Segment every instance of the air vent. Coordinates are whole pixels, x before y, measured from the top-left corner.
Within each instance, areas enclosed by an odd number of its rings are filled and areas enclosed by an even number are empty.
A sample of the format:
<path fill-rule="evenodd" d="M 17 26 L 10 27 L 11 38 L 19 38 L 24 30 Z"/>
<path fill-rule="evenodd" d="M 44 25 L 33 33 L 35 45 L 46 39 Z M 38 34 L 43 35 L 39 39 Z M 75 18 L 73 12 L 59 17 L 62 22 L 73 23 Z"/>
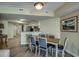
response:
<path fill-rule="evenodd" d="M 24 11 L 24 9 L 23 8 L 19 8 L 19 11 Z"/>
<path fill-rule="evenodd" d="M 45 11 L 45 13 L 48 13 L 48 11 Z"/>

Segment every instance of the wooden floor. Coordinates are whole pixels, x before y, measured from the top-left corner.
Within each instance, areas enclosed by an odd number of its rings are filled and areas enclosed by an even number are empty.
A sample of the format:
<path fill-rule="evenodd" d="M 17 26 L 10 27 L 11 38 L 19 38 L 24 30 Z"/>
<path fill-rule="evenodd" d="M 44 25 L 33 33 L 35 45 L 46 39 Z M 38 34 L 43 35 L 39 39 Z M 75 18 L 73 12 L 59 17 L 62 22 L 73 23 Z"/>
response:
<path fill-rule="evenodd" d="M 8 44 L 7 48 L 5 44 L 2 44 L 0 41 L 0 49 L 7 49 L 17 46 L 19 46 L 20 42 L 19 44 L 19 37 L 16 37 L 8 39 L 7 46 Z"/>
<path fill-rule="evenodd" d="M 21 46 L 20 43 L 20 37 L 13 37 L 15 38 L 8 39 L 8 46 L 7 48 L 4 44 L 3 46 L 0 42 L 0 48 L 1 50 L 5 49 L 9 49 L 10 51 L 10 56 L 12 57 L 40 57 L 37 55 L 38 56 L 34 56 L 36 55 L 29 50 L 27 50 L 27 46 Z M 65 57 L 72 57 L 70 54 L 66 53 L 65 52 Z"/>
<path fill-rule="evenodd" d="M 20 37 L 13 37 L 15 38 L 8 39 L 8 44 L 7 48 L 5 44 L 1 44 L 1 41 L 0 44 L 0 50 L 7 49 L 11 50 L 10 51 L 10 56 L 13 57 L 30 57 L 35 56 L 34 53 L 29 52 L 31 51 L 26 51 L 27 47 L 25 46 L 21 46 L 20 43 Z"/>

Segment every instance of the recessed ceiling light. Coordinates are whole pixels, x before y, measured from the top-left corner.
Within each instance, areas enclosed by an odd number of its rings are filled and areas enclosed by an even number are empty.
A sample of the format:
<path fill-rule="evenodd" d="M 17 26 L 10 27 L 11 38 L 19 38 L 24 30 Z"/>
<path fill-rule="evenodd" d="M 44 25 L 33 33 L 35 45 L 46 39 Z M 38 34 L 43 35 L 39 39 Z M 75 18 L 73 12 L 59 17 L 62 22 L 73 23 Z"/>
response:
<path fill-rule="evenodd" d="M 35 8 L 39 10 L 43 8 L 44 4 L 45 3 L 40 2 L 36 2 L 34 5 Z"/>

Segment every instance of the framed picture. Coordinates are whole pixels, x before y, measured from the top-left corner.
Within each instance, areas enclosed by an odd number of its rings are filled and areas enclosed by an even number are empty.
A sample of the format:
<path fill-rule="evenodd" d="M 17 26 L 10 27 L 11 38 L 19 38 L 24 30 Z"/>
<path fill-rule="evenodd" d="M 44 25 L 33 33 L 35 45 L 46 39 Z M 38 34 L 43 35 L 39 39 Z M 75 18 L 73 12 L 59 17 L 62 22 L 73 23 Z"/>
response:
<path fill-rule="evenodd" d="M 72 32 L 77 32 L 78 30 L 78 17 L 76 16 L 68 18 L 60 21 L 62 22 L 60 23 L 61 25 L 61 31 L 65 31 Z"/>

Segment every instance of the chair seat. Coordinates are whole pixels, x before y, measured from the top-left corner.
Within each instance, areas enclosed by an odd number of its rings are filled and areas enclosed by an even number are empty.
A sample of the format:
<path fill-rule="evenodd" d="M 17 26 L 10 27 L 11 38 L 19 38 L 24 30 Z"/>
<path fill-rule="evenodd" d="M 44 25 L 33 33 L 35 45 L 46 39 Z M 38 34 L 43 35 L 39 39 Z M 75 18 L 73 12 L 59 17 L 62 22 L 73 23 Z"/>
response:
<path fill-rule="evenodd" d="M 41 47 L 40 45 L 40 48 L 47 49 L 45 47 Z"/>
<path fill-rule="evenodd" d="M 37 40 L 36 43 L 37 47 L 39 44 Z"/>
<path fill-rule="evenodd" d="M 49 47 L 57 49 L 56 48 L 56 46 L 48 43 L 47 45 L 48 49 Z M 63 45 L 58 45 L 58 50 L 63 50 L 64 46 L 63 48 Z"/>
<path fill-rule="evenodd" d="M 58 50 L 63 50 L 64 46 L 62 45 L 58 45 Z"/>
<path fill-rule="evenodd" d="M 56 48 L 56 46 L 48 43 L 47 44 L 48 49 L 50 46 L 52 48 Z"/>
<path fill-rule="evenodd" d="M 37 46 L 34 44 L 32 44 L 32 46 Z"/>

